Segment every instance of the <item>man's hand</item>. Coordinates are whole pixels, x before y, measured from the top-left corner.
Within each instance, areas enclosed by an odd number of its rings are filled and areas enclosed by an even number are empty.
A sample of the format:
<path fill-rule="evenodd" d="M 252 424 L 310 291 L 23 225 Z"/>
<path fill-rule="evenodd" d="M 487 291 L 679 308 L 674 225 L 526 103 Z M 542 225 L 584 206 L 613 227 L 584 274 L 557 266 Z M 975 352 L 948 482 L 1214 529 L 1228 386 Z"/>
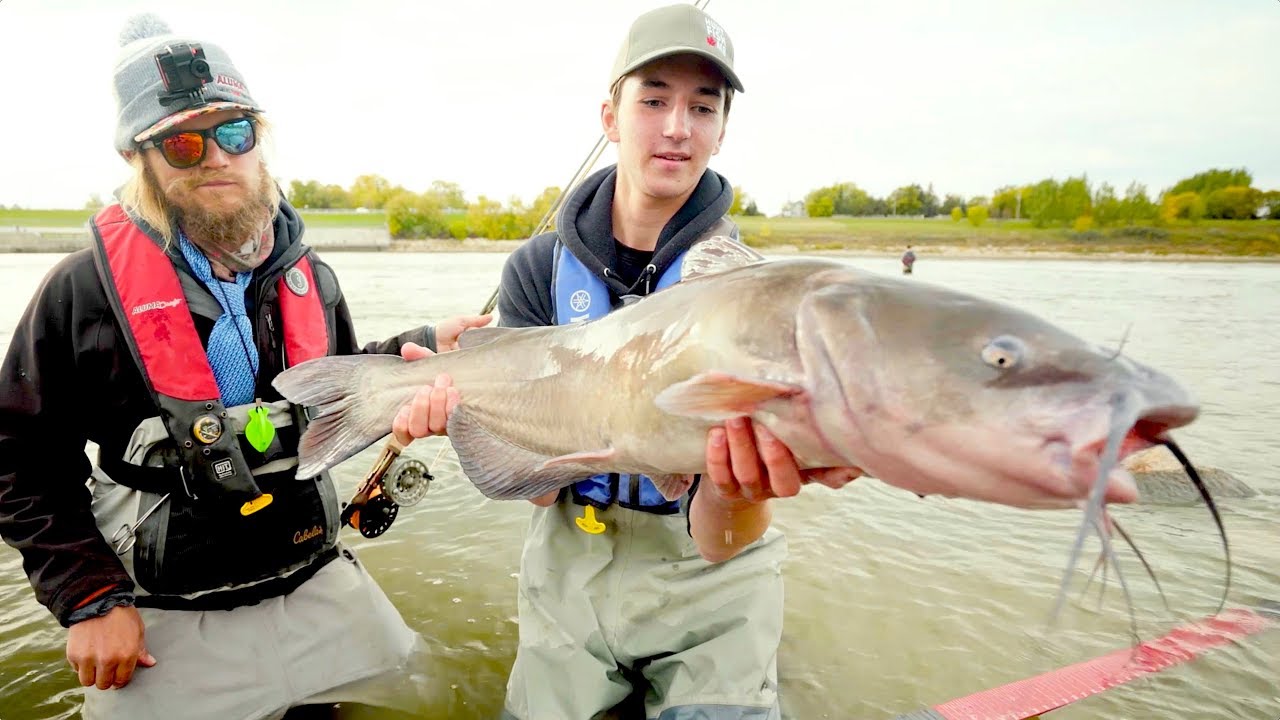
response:
<path fill-rule="evenodd" d="M 131 606 L 120 606 L 112 609 L 105 615 L 76 623 L 69 628 L 66 655 L 82 686 L 95 686 L 100 689 L 121 688 L 131 682 L 136 666 L 153 667 L 157 661 L 146 649 L 144 641 L 144 625 L 138 610 Z"/>
<path fill-rule="evenodd" d="M 754 426 L 748 418 L 733 418 L 722 428 L 712 428 L 708 433 L 705 460 L 706 465 L 705 484 L 710 486 L 695 495 L 690 511 L 690 532 L 703 558 L 712 562 L 722 562 L 732 558 L 763 535 L 771 523 L 772 515 L 769 498 L 796 496 L 804 483 L 817 482 L 837 489 L 862 474 L 858 468 L 829 468 L 801 470 L 789 449 L 763 426 Z"/>
<path fill-rule="evenodd" d="M 408 361 L 418 360 L 436 354 L 428 348 L 419 345 L 415 343 L 410 342 L 401 345 L 401 354 L 403 358 Z"/>
<path fill-rule="evenodd" d="M 734 418 L 727 422 L 724 429 L 714 428 L 709 432 L 706 460 L 708 478 L 720 497 L 727 500 L 739 500 L 743 503 L 758 503 L 774 497 L 789 497 L 798 494 L 803 484 L 815 482 L 838 489 L 863 474 L 859 468 L 820 468 L 801 470 L 789 449 L 764 426 L 754 426 L 748 418 Z"/>
<path fill-rule="evenodd" d="M 482 327 L 488 325 L 492 319 L 492 314 L 480 316 L 463 316 L 449 319 L 435 325 L 436 346 L 439 352 L 446 352 L 458 349 L 458 338 L 466 329 Z"/>
<path fill-rule="evenodd" d="M 417 438 L 446 434 L 448 418 L 460 400 L 459 391 L 453 387 L 451 377 L 446 374 L 439 374 L 432 385 L 421 388 L 410 402 L 401 408 L 393 421 L 393 434 L 399 445 L 406 446 Z M 411 343 L 402 347 L 402 356 L 407 360 L 414 360 L 432 354 L 430 350 Z"/>

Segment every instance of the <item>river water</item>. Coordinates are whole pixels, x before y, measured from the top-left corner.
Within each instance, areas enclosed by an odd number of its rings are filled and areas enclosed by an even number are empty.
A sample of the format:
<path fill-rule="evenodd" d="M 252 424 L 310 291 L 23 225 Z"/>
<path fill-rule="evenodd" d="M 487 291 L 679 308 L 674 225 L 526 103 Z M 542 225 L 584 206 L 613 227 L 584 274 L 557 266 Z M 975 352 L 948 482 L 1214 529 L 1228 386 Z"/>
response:
<path fill-rule="evenodd" d="M 1114 581 L 1103 603 L 1071 603 L 1055 627 L 1047 621 L 1081 515 L 1076 511 L 1034 512 L 910 495 L 867 479 L 838 492 L 816 487 L 777 505 L 776 522 L 789 536 L 785 638 L 779 662 L 787 718 L 889 718 L 1131 645 L 1130 615 Z M 1265 264 L 940 259 L 924 256 L 914 277 L 1014 303 L 1098 343 L 1114 345 L 1127 333 L 1126 354 L 1167 371 L 1192 388 L 1203 404 L 1202 418 L 1176 436 L 1196 463 L 1223 468 L 1260 491 L 1255 498 L 1221 501 L 1235 562 L 1230 604 L 1248 606 L 1280 596 L 1280 436 L 1280 266 Z M 403 509 L 392 531 L 375 540 L 344 534 L 433 653 L 442 696 L 436 717 L 495 718 L 516 643 L 515 577 L 529 509 L 525 503 L 488 501 L 468 483 L 441 439 L 415 443 L 410 454 L 430 463 L 437 479 L 423 504 Z M 1280 631 L 1270 631 L 1053 713 L 1054 720 L 1093 718 L 1275 720 L 1280 717 Z M 362 343 L 423 322 L 479 310 L 498 280 L 502 254 L 329 253 L 349 299 Z M 1115 510 L 1157 571 L 1172 609 L 1166 610 L 1130 552 L 1122 560 L 1135 599 L 1138 636 L 1148 639 L 1214 610 L 1223 585 L 1222 549 L 1205 507 L 1138 507 Z M 64 659 L 65 633 L 34 600 L 15 550 L 0 545 L 0 719 L 74 718 L 80 695 Z M 6 346 L 24 305 L 58 255 L 0 255 L 0 351 Z M 370 450 L 338 468 L 342 494 L 348 494 L 373 459 Z M 896 259 L 850 258 L 845 261 L 874 271 L 897 272 Z M 1076 587 L 1083 585 L 1088 563 L 1081 564 Z"/>

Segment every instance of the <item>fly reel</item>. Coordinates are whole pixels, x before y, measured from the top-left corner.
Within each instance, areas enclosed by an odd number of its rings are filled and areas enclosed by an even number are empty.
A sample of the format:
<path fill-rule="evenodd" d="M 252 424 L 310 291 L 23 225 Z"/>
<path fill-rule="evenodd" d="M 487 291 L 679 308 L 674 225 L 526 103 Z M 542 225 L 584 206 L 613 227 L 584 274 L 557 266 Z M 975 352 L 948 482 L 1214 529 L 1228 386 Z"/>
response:
<path fill-rule="evenodd" d="M 406 459 L 393 465 L 391 470 L 382 480 L 382 489 L 392 501 L 403 506 L 413 506 L 422 500 L 428 492 L 430 484 L 434 479 L 425 463 L 415 459 Z"/>
<path fill-rule="evenodd" d="M 369 498 L 359 505 L 349 505 L 347 509 L 352 512 L 346 523 L 355 527 L 365 538 L 376 538 L 387 531 L 398 515 L 399 505 L 394 502 L 385 494 L 378 494 Z"/>
<path fill-rule="evenodd" d="M 397 517 L 401 505 L 410 506 L 420 502 L 426 494 L 433 477 L 425 463 L 414 459 L 397 460 L 403 449 L 393 438 L 385 448 L 351 499 L 344 507 L 341 514 L 341 523 L 357 529 L 365 538 L 375 538 L 386 532 Z"/>

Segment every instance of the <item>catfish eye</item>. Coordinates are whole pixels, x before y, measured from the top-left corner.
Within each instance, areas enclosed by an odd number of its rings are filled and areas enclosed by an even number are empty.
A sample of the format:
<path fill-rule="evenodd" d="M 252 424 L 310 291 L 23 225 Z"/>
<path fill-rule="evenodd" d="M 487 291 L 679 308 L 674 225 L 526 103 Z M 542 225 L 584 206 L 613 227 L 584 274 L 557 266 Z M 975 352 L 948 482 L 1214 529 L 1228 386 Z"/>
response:
<path fill-rule="evenodd" d="M 1001 369 L 1009 369 L 1015 367 L 1024 361 L 1026 350 L 1021 340 L 1015 337 L 1006 335 L 993 338 L 983 349 L 981 355 L 984 362 L 993 367 Z"/>

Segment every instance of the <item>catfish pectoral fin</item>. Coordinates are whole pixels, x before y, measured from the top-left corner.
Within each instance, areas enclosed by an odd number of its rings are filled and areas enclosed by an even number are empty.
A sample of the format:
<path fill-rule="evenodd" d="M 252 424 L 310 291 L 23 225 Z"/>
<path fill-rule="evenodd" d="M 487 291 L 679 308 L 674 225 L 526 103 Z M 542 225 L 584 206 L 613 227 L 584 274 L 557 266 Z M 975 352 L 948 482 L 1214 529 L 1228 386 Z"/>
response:
<path fill-rule="evenodd" d="M 670 501 L 677 500 L 685 495 L 693 484 L 694 476 L 689 474 L 678 474 L 674 475 L 650 475 L 650 479 L 663 497 Z"/>
<path fill-rule="evenodd" d="M 450 415 L 447 430 L 464 473 L 485 496 L 495 500 L 530 499 L 564 487 L 599 472 L 593 466 L 580 462 L 564 460 L 572 456 L 552 458 L 513 444 L 492 433 L 477 421 L 464 405 L 458 405 Z"/>
<path fill-rule="evenodd" d="M 737 376 L 723 372 L 712 371 L 698 374 L 693 377 L 665 388 L 655 398 L 655 403 L 661 409 L 671 414 L 719 421 L 752 414 L 762 403 L 779 398 L 797 395 L 805 392 L 803 387 L 791 384 Z"/>
<path fill-rule="evenodd" d="M 609 463 L 617 454 L 616 450 L 612 448 L 604 449 L 569 454 L 547 459 L 538 469 L 540 470 L 551 467 L 570 464 L 580 466 L 593 466 L 597 463 Z"/>

